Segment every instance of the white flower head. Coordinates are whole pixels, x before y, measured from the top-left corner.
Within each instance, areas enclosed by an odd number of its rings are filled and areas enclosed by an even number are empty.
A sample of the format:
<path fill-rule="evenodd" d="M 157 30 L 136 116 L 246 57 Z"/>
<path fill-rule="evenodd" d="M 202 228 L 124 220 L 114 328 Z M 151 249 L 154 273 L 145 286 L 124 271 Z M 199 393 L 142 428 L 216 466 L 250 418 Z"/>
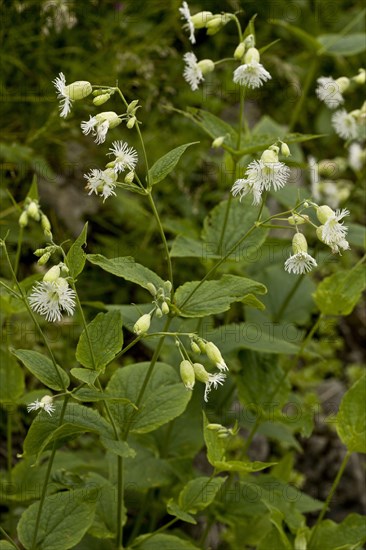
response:
<path fill-rule="evenodd" d="M 295 233 L 292 242 L 293 255 L 290 256 L 286 261 L 284 266 L 285 270 L 290 273 L 301 274 L 311 271 L 313 267 L 317 267 L 316 260 L 312 256 L 308 254 L 307 249 L 307 242 L 305 236 L 301 233 Z"/>
<path fill-rule="evenodd" d="M 335 109 L 340 105 L 344 103 L 344 99 L 342 95 L 341 88 L 340 84 L 335 80 L 331 77 L 321 77 L 316 80 L 318 85 L 315 91 L 319 99 L 325 103 L 327 107 L 331 109 Z"/>
<path fill-rule="evenodd" d="M 346 250 L 350 248 L 346 238 L 348 228 L 341 223 L 338 222 L 351 213 L 347 210 L 343 209 L 327 214 L 327 219 L 323 218 L 319 220 L 324 223 L 317 230 L 317 234 L 321 241 L 330 246 L 334 253 L 340 252 L 340 250 Z"/>
<path fill-rule="evenodd" d="M 191 87 L 192 91 L 197 90 L 200 82 L 204 80 L 203 74 L 201 69 L 197 61 L 197 58 L 193 52 L 189 52 L 184 55 L 184 60 L 186 64 L 183 74 L 184 79 L 188 82 Z"/>
<path fill-rule="evenodd" d="M 86 136 L 91 132 L 95 137 L 95 141 L 98 145 L 105 141 L 108 130 L 117 126 L 122 122 L 121 120 L 115 112 L 104 112 L 92 117 L 91 115 L 89 121 L 82 121 L 81 126 L 82 131 Z"/>
<path fill-rule="evenodd" d="M 50 415 L 55 411 L 55 407 L 53 404 L 53 400 L 52 396 L 46 395 L 39 401 L 38 399 L 28 405 L 27 404 L 27 408 L 28 412 L 37 410 L 42 409 Z"/>
<path fill-rule="evenodd" d="M 195 27 L 191 17 L 191 13 L 190 12 L 189 7 L 186 1 L 183 1 L 182 5 L 179 9 L 179 13 L 180 12 L 182 17 L 186 22 L 183 28 L 187 29 L 189 32 L 189 39 L 192 44 L 196 43 L 195 35 L 194 34 Z"/>
<path fill-rule="evenodd" d="M 92 169 L 88 174 L 84 174 L 84 178 L 87 178 L 87 183 L 86 188 L 88 191 L 89 196 L 93 193 L 104 198 L 104 202 L 107 198 L 111 196 L 116 195 L 115 190 L 117 178 L 118 176 L 116 171 L 112 168 L 108 168 L 103 171 L 99 169 Z"/>
<path fill-rule="evenodd" d="M 226 375 L 221 373 L 216 373 L 218 374 L 209 374 L 209 379 L 206 381 L 205 386 L 204 398 L 205 402 L 208 402 L 208 396 L 211 391 L 212 387 L 215 389 L 217 389 L 219 385 L 223 385 L 225 381 Z"/>
<path fill-rule="evenodd" d="M 58 92 L 57 98 L 61 100 L 60 105 L 60 117 L 66 117 L 69 113 L 71 109 L 72 103 L 75 100 L 80 100 L 88 96 L 92 92 L 92 88 L 91 84 L 87 81 L 76 81 L 69 85 L 66 85 L 66 80 L 64 74 L 61 72 L 57 78 L 53 82 L 55 87 Z"/>
<path fill-rule="evenodd" d="M 335 112 L 332 117 L 332 125 L 335 131 L 341 138 L 346 140 L 351 139 L 356 139 L 358 136 L 358 126 L 355 118 L 351 113 L 347 113 L 346 109 L 342 109 Z"/>
<path fill-rule="evenodd" d="M 251 193 L 253 194 L 253 200 L 252 205 L 259 205 L 261 200 L 262 194 L 262 187 L 260 182 L 244 178 L 236 180 L 231 190 L 233 196 L 240 195 L 240 202 L 243 197 Z"/>
<path fill-rule="evenodd" d="M 262 190 L 270 190 L 272 186 L 275 191 L 285 186 L 290 174 L 290 169 L 283 163 L 278 161 L 270 162 L 265 162 L 261 159 L 258 161 L 254 161 L 249 164 L 246 173 L 248 179 L 255 182 L 261 186 Z"/>
<path fill-rule="evenodd" d="M 252 61 L 251 63 L 247 63 L 239 66 L 234 72 L 233 79 L 234 83 L 253 89 L 261 87 L 264 83 L 272 78 L 269 72 L 264 68 L 262 64 L 256 61 Z"/>
<path fill-rule="evenodd" d="M 116 159 L 113 162 L 114 166 L 113 167 L 116 173 L 124 172 L 125 170 L 134 171 L 136 165 L 138 160 L 138 155 L 136 151 L 133 147 L 129 147 L 128 144 L 122 141 L 116 141 L 112 143 L 109 155 L 115 155 Z"/>
<path fill-rule="evenodd" d="M 61 277 L 56 280 L 51 282 L 45 281 L 39 282 L 33 287 L 33 291 L 29 297 L 29 302 L 32 309 L 34 311 L 45 317 L 47 321 L 55 322 L 62 320 L 62 312 L 66 311 L 68 315 L 73 315 L 75 306 L 75 292 L 70 288 L 66 278 Z"/>

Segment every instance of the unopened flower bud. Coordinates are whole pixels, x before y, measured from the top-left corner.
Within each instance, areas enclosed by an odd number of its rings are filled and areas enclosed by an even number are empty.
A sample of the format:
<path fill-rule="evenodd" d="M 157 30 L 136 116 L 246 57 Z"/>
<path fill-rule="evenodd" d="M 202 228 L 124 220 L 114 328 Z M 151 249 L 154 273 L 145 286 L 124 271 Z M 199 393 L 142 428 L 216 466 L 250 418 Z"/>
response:
<path fill-rule="evenodd" d="M 251 48 L 255 47 L 255 38 L 253 34 L 250 34 L 245 38 L 244 43 L 247 50 L 248 50 Z"/>
<path fill-rule="evenodd" d="M 300 225 L 308 222 L 309 220 L 309 216 L 307 215 L 301 215 L 295 214 L 291 216 L 287 218 L 287 220 L 290 225 Z"/>
<path fill-rule="evenodd" d="M 61 274 L 65 276 L 67 276 L 69 273 L 69 269 L 64 263 L 60 263 L 59 265 L 61 270 Z"/>
<path fill-rule="evenodd" d="M 196 354 L 200 354 L 201 352 L 200 348 L 196 342 L 195 341 L 191 341 L 191 348 L 192 352 Z"/>
<path fill-rule="evenodd" d="M 51 233 L 51 225 L 49 220 L 47 216 L 43 214 L 41 216 L 41 226 L 44 231 L 44 232 Z"/>
<path fill-rule="evenodd" d="M 216 138 L 215 138 L 213 142 L 212 143 L 212 148 L 220 148 L 223 143 L 225 139 L 225 136 L 220 136 Z"/>
<path fill-rule="evenodd" d="M 197 64 L 203 75 L 207 74 L 213 71 L 215 67 L 215 65 L 213 61 L 209 59 L 204 59 L 200 61 Z"/>
<path fill-rule="evenodd" d="M 108 93 L 103 94 L 99 95 L 93 99 L 93 103 L 95 106 L 99 106 L 104 104 L 105 103 L 110 99 L 110 94 Z"/>
<path fill-rule="evenodd" d="M 65 87 L 64 94 L 72 100 L 80 100 L 86 97 L 92 93 L 92 87 L 89 81 L 77 81 Z"/>
<path fill-rule="evenodd" d="M 97 123 L 102 123 L 106 121 L 108 121 L 109 128 L 112 129 L 118 126 L 122 121 L 116 113 L 112 111 L 108 112 L 104 112 L 100 113 L 95 116 Z"/>
<path fill-rule="evenodd" d="M 135 124 L 137 119 L 136 118 L 135 116 L 132 116 L 128 121 L 126 125 L 128 129 L 132 129 L 133 128 Z"/>
<path fill-rule="evenodd" d="M 138 319 L 134 325 L 133 330 L 133 332 L 139 336 L 140 335 L 144 334 L 149 330 L 151 322 L 151 318 L 150 314 L 144 314 Z"/>
<path fill-rule="evenodd" d="M 246 47 L 244 42 L 241 42 L 236 48 L 234 52 L 234 58 L 240 61 L 242 58 L 245 52 Z"/>
<path fill-rule="evenodd" d="M 199 347 L 201 352 L 201 353 L 205 353 L 205 350 L 206 344 L 203 339 L 199 338 L 196 338 L 195 341 Z"/>
<path fill-rule="evenodd" d="M 165 294 L 165 295 L 170 297 L 172 289 L 172 283 L 168 280 L 164 282 L 163 287 Z"/>
<path fill-rule="evenodd" d="M 351 79 L 355 82 L 360 85 L 365 84 L 366 80 L 366 73 L 365 69 L 361 68 L 362 69 L 359 69 L 358 75 L 355 76 Z"/>
<path fill-rule="evenodd" d="M 192 390 L 195 384 L 195 372 L 193 367 L 189 360 L 183 360 L 180 364 L 180 375 L 182 380 L 184 384 L 187 389 Z"/>
<path fill-rule="evenodd" d="M 223 426 L 220 424 L 215 423 L 211 423 L 207 425 L 207 429 L 214 431 L 216 431 L 220 430 Z"/>
<path fill-rule="evenodd" d="M 340 93 L 342 94 L 346 91 L 350 84 L 350 80 L 346 77 L 340 77 L 334 81 L 337 83 L 339 90 Z"/>
<path fill-rule="evenodd" d="M 260 55 L 258 50 L 256 48 L 252 47 L 250 48 L 249 48 L 245 55 L 244 60 L 246 64 L 255 63 L 259 63 L 260 59 Z"/>
<path fill-rule="evenodd" d="M 161 318 L 163 315 L 163 313 L 160 307 L 156 307 L 155 314 L 157 318 Z"/>
<path fill-rule="evenodd" d="M 148 291 L 149 291 L 152 296 L 155 297 L 157 292 L 155 285 L 153 283 L 149 282 L 146 286 Z"/>
<path fill-rule="evenodd" d="M 194 363 L 193 366 L 195 377 L 197 380 L 206 384 L 209 380 L 209 374 L 201 363 Z"/>
<path fill-rule="evenodd" d="M 190 17 L 191 21 L 196 29 L 200 29 L 205 27 L 209 21 L 213 18 L 213 16 L 212 12 L 208 11 L 202 11 Z"/>
<path fill-rule="evenodd" d="M 292 241 L 292 249 L 294 254 L 296 254 L 300 252 L 304 252 L 306 253 L 308 248 L 307 243 L 305 236 L 301 233 L 296 233 L 293 238 Z"/>
<path fill-rule="evenodd" d="M 46 249 L 42 248 L 38 249 L 36 249 L 33 254 L 37 256 L 38 257 L 43 256 L 46 251 Z"/>
<path fill-rule="evenodd" d="M 321 206 L 316 209 L 316 214 L 318 219 L 321 223 L 322 224 L 326 223 L 326 222 L 329 218 L 334 216 L 334 212 L 333 211 L 329 206 L 325 205 Z"/>
<path fill-rule="evenodd" d="M 18 222 L 20 226 L 22 228 L 27 226 L 28 222 L 28 216 L 26 211 L 23 211 L 20 216 Z"/>
<path fill-rule="evenodd" d="M 281 154 L 285 156 L 286 157 L 290 156 L 291 154 L 290 150 L 287 144 L 283 142 L 281 144 Z"/>
<path fill-rule="evenodd" d="M 51 254 L 50 252 L 46 252 L 46 253 L 42 255 L 39 259 L 37 263 L 40 265 L 45 265 L 47 263 L 51 256 Z"/>
<path fill-rule="evenodd" d="M 168 314 L 170 310 L 169 311 L 169 306 L 165 300 L 162 304 L 161 309 L 163 314 L 166 315 Z"/>
<path fill-rule="evenodd" d="M 124 182 L 128 184 L 131 184 L 133 182 L 135 174 L 134 171 L 129 171 L 131 172 L 128 172 L 124 179 Z"/>
<path fill-rule="evenodd" d="M 39 221 L 40 219 L 39 207 L 37 203 L 35 201 L 31 201 L 27 208 L 27 212 L 28 216 L 35 220 L 35 221 Z"/>
<path fill-rule="evenodd" d="M 207 342 L 205 346 L 205 352 L 210 361 L 211 361 L 216 365 L 219 370 L 228 370 L 227 366 L 222 356 L 220 351 L 216 345 L 212 342 Z"/>
<path fill-rule="evenodd" d="M 130 114 L 134 114 L 135 111 L 139 100 L 134 100 L 128 105 L 127 110 L 127 114 L 132 115 Z"/>
<path fill-rule="evenodd" d="M 214 35 L 230 21 L 230 15 L 228 14 L 216 14 L 206 23 L 207 33 L 209 35 Z"/>
<path fill-rule="evenodd" d="M 54 282 L 58 279 L 60 278 L 61 271 L 59 266 L 54 266 L 48 270 L 44 276 L 43 279 L 44 282 Z"/>
<path fill-rule="evenodd" d="M 227 432 L 223 432 L 218 434 L 218 438 L 223 439 L 224 439 L 228 438 L 230 434 L 228 433 L 230 432 L 225 431 Z"/>

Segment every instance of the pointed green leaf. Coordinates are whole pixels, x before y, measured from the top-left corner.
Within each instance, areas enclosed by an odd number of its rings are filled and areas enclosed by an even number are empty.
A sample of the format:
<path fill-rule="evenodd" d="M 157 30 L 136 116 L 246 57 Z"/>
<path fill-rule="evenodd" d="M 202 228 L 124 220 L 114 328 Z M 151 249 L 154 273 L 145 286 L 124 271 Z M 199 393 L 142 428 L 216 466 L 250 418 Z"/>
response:
<path fill-rule="evenodd" d="M 0 348 L 0 403 L 15 402 L 24 392 L 25 385 L 24 376 L 24 372 L 15 359 L 8 351 Z"/>
<path fill-rule="evenodd" d="M 115 356 L 121 349 L 123 344 L 122 321 L 121 315 L 119 310 L 112 310 L 107 313 L 99 313 L 89 324 L 87 328 L 87 333 L 84 328 L 77 345 L 76 354 L 76 359 L 86 368 L 103 371 L 106 365 L 113 360 Z"/>
<path fill-rule="evenodd" d="M 166 154 L 157 161 L 155 163 L 149 170 L 149 180 L 151 186 L 156 184 L 161 181 L 173 170 L 183 154 L 186 150 L 186 149 L 192 145 L 199 143 L 200 142 L 192 142 L 177 147 Z"/>
<path fill-rule="evenodd" d="M 357 514 L 351 513 L 340 523 L 338 524 L 330 520 L 325 520 L 321 522 L 317 529 L 311 545 L 311 550 L 355 550 L 363 548 L 366 541 L 366 526 L 365 517 Z"/>
<path fill-rule="evenodd" d="M 228 477 L 217 477 L 213 478 L 202 476 L 189 481 L 180 493 L 178 500 L 179 507 L 186 512 L 194 514 L 207 508 L 214 500 L 217 493 Z"/>
<path fill-rule="evenodd" d="M 203 413 L 203 417 L 204 439 L 206 444 L 207 452 L 207 458 L 210 464 L 214 466 L 217 462 L 225 460 L 226 444 L 225 446 L 224 439 L 218 438 L 218 433 L 216 430 L 212 430 L 208 428 L 209 422 L 204 412 Z"/>
<path fill-rule="evenodd" d="M 211 113 L 202 109 L 188 108 L 188 112 L 183 112 L 181 113 L 194 121 L 201 129 L 213 139 L 223 136 L 225 139 L 224 143 L 228 146 L 234 149 L 236 148 L 237 140 L 237 133 L 232 126 L 222 120 Z"/>
<path fill-rule="evenodd" d="M 182 510 L 178 504 L 171 498 L 168 502 L 167 505 L 167 512 L 171 515 L 172 515 L 185 522 L 193 524 L 197 524 L 197 522 L 194 518 L 193 516 Z"/>
<path fill-rule="evenodd" d="M 355 33 L 344 36 L 340 34 L 326 34 L 318 36 L 317 40 L 323 45 L 321 52 L 333 55 L 338 55 L 349 56 L 359 54 L 366 50 L 366 33 Z"/>
<path fill-rule="evenodd" d="M 283 20 L 272 19 L 270 23 L 281 26 L 290 32 L 290 33 L 301 41 L 311 53 L 317 52 L 321 46 L 320 42 L 311 35 L 302 29 Z"/>
<path fill-rule="evenodd" d="M 349 315 L 359 300 L 363 291 L 366 287 L 365 266 L 361 264 L 348 271 L 339 271 L 322 280 L 318 286 L 313 296 L 317 306 L 324 315 Z"/>
<path fill-rule="evenodd" d="M 86 259 L 86 255 L 83 248 L 86 244 L 88 223 L 86 223 L 82 231 L 78 237 L 70 248 L 66 257 L 66 263 L 69 268 L 70 272 L 70 276 L 74 279 L 82 272 L 85 264 Z"/>
<path fill-rule="evenodd" d="M 80 381 L 85 383 L 91 386 L 93 386 L 95 381 L 97 378 L 100 372 L 96 371 L 87 370 L 84 368 L 72 368 L 69 373 Z"/>
<path fill-rule="evenodd" d="M 95 265 L 97 265 L 106 271 L 110 273 L 139 285 L 147 290 L 148 286 L 148 283 L 152 283 L 157 288 L 162 287 L 164 282 L 157 274 L 144 266 L 135 262 L 134 257 L 120 257 L 108 259 L 99 254 L 87 255 L 88 261 Z"/>
<path fill-rule="evenodd" d="M 231 472 L 250 473 L 260 471 L 267 468 L 274 466 L 277 462 L 262 462 L 258 461 L 250 462 L 235 460 L 229 461 L 215 461 L 215 467 L 218 472 Z"/>
<path fill-rule="evenodd" d="M 119 456 L 127 458 L 135 458 L 136 454 L 135 450 L 130 447 L 126 441 L 121 441 L 104 437 L 101 437 L 100 440 L 103 446 L 109 451 Z"/>
<path fill-rule="evenodd" d="M 150 534 L 141 535 L 134 540 L 134 548 L 135 546 L 140 550 L 198 550 L 198 547 L 188 540 L 180 538 L 176 536 L 167 534 L 154 534 L 151 538 Z"/>
<path fill-rule="evenodd" d="M 90 498 L 85 502 L 85 490 L 71 491 L 60 492 L 56 495 L 52 495 L 45 498 L 37 533 L 36 546 L 37 550 L 65 550 L 72 549 L 82 538 L 92 523 L 94 516 L 96 502 L 92 502 Z M 22 514 L 17 528 L 19 539 L 26 550 L 32 549 L 32 541 L 37 519 L 39 506 L 40 502 L 35 502 Z"/>
<path fill-rule="evenodd" d="M 63 369 L 58 366 L 56 367 L 49 358 L 45 357 L 44 355 L 34 351 L 28 350 L 18 350 L 13 350 L 13 353 L 35 377 L 39 380 L 46 386 L 57 391 L 63 390 L 69 386 L 70 382 L 68 375 Z"/>
<path fill-rule="evenodd" d="M 125 425 L 127 421 L 132 423 L 130 431 L 138 433 L 146 433 L 154 430 L 160 426 L 181 415 L 185 409 L 191 397 L 191 392 L 186 390 L 175 369 L 165 363 L 157 363 L 142 398 L 138 411 L 134 411 L 130 405 L 123 406 L 112 401 L 110 405 L 111 412 L 120 425 Z M 126 366 L 122 369 L 116 371 L 108 384 L 107 390 L 130 399 L 131 403 L 136 403 L 137 399 L 150 364 L 146 362 Z"/>
<path fill-rule="evenodd" d="M 38 185 L 37 180 L 37 176 L 35 173 L 33 176 L 31 185 L 27 194 L 27 198 L 38 201 L 39 200 Z"/>
<path fill-rule="evenodd" d="M 233 275 L 223 275 L 220 280 L 205 281 L 201 284 L 197 281 L 188 282 L 178 288 L 175 294 L 175 304 L 178 309 L 181 316 L 186 317 L 203 317 L 209 315 L 223 312 L 228 310 L 233 302 L 241 302 L 246 303 L 245 297 L 253 293 L 266 294 L 266 286 L 253 280 Z"/>
<path fill-rule="evenodd" d="M 340 438 L 350 452 L 357 452 L 366 453 L 366 375 L 363 375 L 346 393 L 342 399 L 337 417 L 337 430 Z"/>

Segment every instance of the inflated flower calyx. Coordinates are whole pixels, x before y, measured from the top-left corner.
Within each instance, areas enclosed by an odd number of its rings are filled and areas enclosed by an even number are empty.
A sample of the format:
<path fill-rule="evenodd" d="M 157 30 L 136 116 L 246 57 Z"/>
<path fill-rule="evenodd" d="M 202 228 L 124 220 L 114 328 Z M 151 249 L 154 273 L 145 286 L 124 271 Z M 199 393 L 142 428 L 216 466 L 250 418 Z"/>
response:
<path fill-rule="evenodd" d="M 45 265 L 47 263 L 51 256 L 51 252 L 45 252 L 39 259 L 37 263 L 39 264 L 37 265 Z"/>
<path fill-rule="evenodd" d="M 231 20 L 231 14 L 227 14 L 223 13 L 225 14 L 216 14 L 207 22 L 206 26 L 208 35 L 214 35 L 220 30 Z"/>
<path fill-rule="evenodd" d="M 290 150 L 287 144 L 283 142 L 281 144 L 281 154 L 286 157 L 290 156 L 291 154 Z"/>
<path fill-rule="evenodd" d="M 234 52 L 234 58 L 240 61 L 242 58 L 245 52 L 246 46 L 244 42 L 241 42 L 236 48 Z"/>
<path fill-rule="evenodd" d="M 272 149 L 266 149 L 262 154 L 260 159 L 263 163 L 268 164 L 270 164 L 278 162 L 278 152 Z"/>
<path fill-rule="evenodd" d="M 69 85 L 64 87 L 64 94 L 72 100 L 79 100 L 83 99 L 92 93 L 92 85 L 87 81 L 75 81 Z"/>
<path fill-rule="evenodd" d="M 131 116 L 133 117 L 129 118 L 128 123 L 127 121 L 126 125 L 128 129 L 132 129 L 134 127 L 137 120 L 135 116 Z"/>
<path fill-rule="evenodd" d="M 222 356 L 220 351 L 216 345 L 212 342 L 207 342 L 205 346 L 205 352 L 210 361 L 214 364 L 215 364 L 218 369 L 223 371 L 228 370 L 227 366 Z"/>
<path fill-rule="evenodd" d="M 216 138 L 215 139 L 212 143 L 212 148 L 220 148 L 223 143 L 225 139 L 225 136 L 220 136 Z"/>
<path fill-rule="evenodd" d="M 128 105 L 127 110 L 127 114 L 130 115 L 135 115 L 135 113 L 138 107 L 137 107 L 139 100 L 134 100 Z"/>
<path fill-rule="evenodd" d="M 199 355 L 200 353 L 201 355 L 201 350 L 197 343 L 196 342 L 192 340 L 190 345 L 191 347 L 192 352 Z"/>
<path fill-rule="evenodd" d="M 27 212 L 28 216 L 35 220 L 35 221 L 39 221 L 40 219 L 40 213 L 38 204 L 34 201 L 31 201 L 27 208 Z"/>
<path fill-rule="evenodd" d="M 163 287 L 165 294 L 165 296 L 169 296 L 170 297 L 172 289 L 172 283 L 168 280 L 164 282 Z"/>
<path fill-rule="evenodd" d="M 155 314 L 157 318 L 161 318 L 163 315 L 163 313 L 160 307 L 156 307 L 155 312 Z"/>
<path fill-rule="evenodd" d="M 201 363 L 194 363 L 193 366 L 195 377 L 198 381 L 205 383 L 209 382 L 209 374 Z"/>
<path fill-rule="evenodd" d="M 180 364 L 180 375 L 183 382 L 187 390 L 193 390 L 193 388 L 195 384 L 195 372 L 193 366 L 190 361 L 186 360 L 183 360 Z"/>
<path fill-rule="evenodd" d="M 161 310 L 164 315 L 167 315 L 168 314 L 170 310 L 169 309 L 169 305 L 165 301 L 162 303 Z"/>
<path fill-rule="evenodd" d="M 97 96 L 93 99 L 93 103 L 95 106 L 99 106 L 104 104 L 105 103 L 109 100 L 111 96 L 109 93 L 104 93 L 106 94 L 101 94 Z"/>
<path fill-rule="evenodd" d="M 361 68 L 362 69 L 359 69 L 358 75 L 355 76 L 351 79 L 355 82 L 360 85 L 365 84 L 366 80 L 366 73 L 365 69 Z"/>
<path fill-rule="evenodd" d="M 149 282 L 146 286 L 148 291 L 149 291 L 152 296 L 155 297 L 157 292 L 155 285 L 153 283 Z"/>
<path fill-rule="evenodd" d="M 292 249 L 294 254 L 297 254 L 301 252 L 307 252 L 308 248 L 307 242 L 305 236 L 301 233 L 296 233 L 293 238 L 292 243 Z"/>
<path fill-rule="evenodd" d="M 131 172 L 128 172 L 124 179 L 124 182 L 128 184 L 131 184 L 133 181 L 135 176 L 135 172 L 133 171 L 129 171 Z"/>
<path fill-rule="evenodd" d="M 197 65 L 203 75 L 207 74 L 213 71 L 215 67 L 215 66 L 214 62 L 210 59 L 203 59 L 197 63 Z"/>
<path fill-rule="evenodd" d="M 300 225 L 308 222 L 309 220 L 309 216 L 307 215 L 303 215 L 293 214 L 292 216 L 288 217 L 288 219 L 287 220 L 290 225 Z"/>
<path fill-rule="evenodd" d="M 335 81 L 339 88 L 340 93 L 342 93 L 343 94 L 348 88 L 350 84 L 350 80 L 346 77 L 339 77 L 339 78 L 335 80 Z"/>
<path fill-rule="evenodd" d="M 133 330 L 134 333 L 139 336 L 144 334 L 149 330 L 151 322 L 151 315 L 149 314 L 144 314 L 138 319 L 134 325 Z"/>
<path fill-rule="evenodd" d="M 244 62 L 247 64 L 254 63 L 259 63 L 260 59 L 260 55 L 259 51 L 255 48 L 254 47 L 250 47 L 246 53 L 244 58 Z"/>
<path fill-rule="evenodd" d="M 316 209 L 316 214 L 318 218 L 319 221 L 323 224 L 329 219 L 334 216 L 334 212 L 329 206 L 325 205 L 321 206 Z"/>
<path fill-rule="evenodd" d="M 53 266 L 53 267 L 49 269 L 46 273 L 43 278 L 43 281 L 48 282 L 54 282 L 60 278 L 61 270 L 59 266 Z"/>
<path fill-rule="evenodd" d="M 200 29 L 206 27 L 208 22 L 214 17 L 211 11 L 201 11 L 190 17 L 191 21 L 196 29 Z"/>
<path fill-rule="evenodd" d="M 28 225 L 28 215 L 26 211 L 23 211 L 20 216 L 18 222 L 20 227 L 24 228 L 25 227 Z"/>

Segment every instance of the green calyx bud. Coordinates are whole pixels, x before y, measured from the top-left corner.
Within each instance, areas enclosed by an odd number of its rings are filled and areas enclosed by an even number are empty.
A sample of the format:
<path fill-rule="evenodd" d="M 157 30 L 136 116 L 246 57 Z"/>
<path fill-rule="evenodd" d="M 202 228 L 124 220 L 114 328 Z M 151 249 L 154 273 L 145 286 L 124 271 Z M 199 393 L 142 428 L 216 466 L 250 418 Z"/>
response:
<path fill-rule="evenodd" d="M 19 226 L 23 228 L 27 226 L 28 222 L 28 215 L 26 211 L 23 211 L 20 216 L 18 221 L 19 225 Z"/>
<path fill-rule="evenodd" d="M 149 314 L 144 314 L 138 319 L 134 325 L 133 330 L 134 333 L 139 336 L 144 334 L 149 330 L 151 322 L 151 315 Z"/>
<path fill-rule="evenodd" d="M 183 382 L 187 390 L 193 390 L 193 388 L 195 384 L 195 372 L 193 367 L 189 360 L 183 360 L 180 364 L 180 375 Z"/>
<path fill-rule="evenodd" d="M 325 205 L 321 206 L 316 209 L 316 214 L 319 221 L 323 224 L 330 218 L 334 216 L 334 212 L 329 206 Z"/>
<path fill-rule="evenodd" d="M 305 252 L 306 253 L 308 248 L 307 243 L 305 236 L 301 233 L 296 233 L 293 238 L 292 243 L 292 249 L 294 254 L 297 254 L 301 252 Z"/>
<path fill-rule="evenodd" d="M 172 283 L 168 280 L 163 283 L 163 288 L 165 295 L 170 297 L 172 289 Z"/>
<path fill-rule="evenodd" d="M 92 87 L 89 81 L 77 81 L 65 87 L 64 94 L 72 100 L 80 100 L 86 97 L 92 93 Z"/>
<path fill-rule="evenodd" d="M 51 254 L 50 252 L 46 252 L 40 257 L 37 263 L 40 265 L 45 265 L 47 263 L 51 256 Z"/>
<path fill-rule="evenodd" d="M 156 307 L 155 314 L 157 318 L 161 318 L 163 315 L 163 313 L 160 307 Z"/>
<path fill-rule="evenodd" d="M 131 184 L 133 182 L 135 175 L 134 171 L 131 171 L 127 173 L 124 179 L 124 182 L 128 184 Z"/>
<path fill-rule="evenodd" d="M 146 286 L 147 289 L 153 297 L 155 297 L 157 292 L 155 285 L 153 283 L 149 282 Z"/>
<path fill-rule="evenodd" d="M 222 28 L 231 20 L 231 18 L 230 14 L 216 14 L 212 16 L 212 18 L 207 22 L 206 26 L 208 35 L 213 35 L 217 33 Z"/>
<path fill-rule="evenodd" d="M 283 142 L 281 144 L 281 154 L 286 157 L 290 156 L 291 154 L 290 150 L 287 144 Z"/>
<path fill-rule="evenodd" d="M 246 47 L 244 42 L 241 42 L 236 48 L 234 52 L 234 58 L 240 61 L 244 55 Z"/>
<path fill-rule="evenodd" d="M 40 219 L 40 215 L 39 208 L 38 204 L 34 201 L 31 201 L 27 208 L 27 212 L 28 216 L 35 220 L 35 221 L 39 221 Z"/>
<path fill-rule="evenodd" d="M 227 370 L 227 367 L 225 362 L 218 347 L 212 342 L 207 342 L 205 346 L 205 352 L 210 361 L 214 364 L 221 370 Z"/>
<path fill-rule="evenodd" d="M 139 100 L 134 100 L 128 105 L 127 110 L 127 114 L 130 115 L 134 115 L 138 104 Z"/>
<path fill-rule="evenodd" d="M 193 366 L 195 377 L 197 380 L 206 384 L 209 380 L 209 374 L 201 363 L 194 363 Z"/>
<path fill-rule="evenodd" d="M 339 88 L 340 93 L 342 93 L 342 94 L 347 90 L 350 85 L 350 79 L 349 79 L 346 77 L 341 77 L 335 80 Z"/>
<path fill-rule="evenodd" d="M 206 27 L 207 23 L 213 18 L 213 16 L 212 12 L 208 11 L 201 11 L 203 12 L 199 12 L 191 17 L 190 19 L 196 29 L 200 29 Z"/>
<path fill-rule="evenodd" d="M 287 218 L 288 223 L 293 226 L 296 225 L 300 225 L 308 222 L 309 220 L 309 216 L 307 215 L 301 215 L 295 214 Z"/>
<path fill-rule="evenodd" d="M 54 282 L 60 278 L 61 271 L 59 266 L 54 266 L 48 270 L 44 276 L 43 279 L 44 282 Z"/>
<path fill-rule="evenodd" d="M 223 143 L 225 139 L 225 136 L 220 136 L 216 138 L 215 139 L 212 143 L 212 148 L 220 148 Z"/>
<path fill-rule="evenodd" d="M 260 160 L 265 164 L 270 164 L 278 162 L 278 154 L 275 150 L 267 149 L 262 153 L 261 158 Z"/>
<path fill-rule="evenodd" d="M 255 38 L 253 34 L 250 34 L 245 38 L 244 43 L 245 47 L 248 51 L 251 48 L 255 47 Z"/>
<path fill-rule="evenodd" d="M 121 120 L 115 112 L 104 112 L 97 114 L 95 117 L 97 121 L 98 122 L 102 123 L 106 121 L 108 121 L 109 125 L 109 128 L 114 128 L 119 125 L 122 121 Z"/>
<path fill-rule="evenodd" d="M 163 301 L 165 302 L 162 303 L 161 310 L 164 315 L 167 315 L 169 312 L 170 311 L 169 306 L 167 303 L 168 302 Z"/>
<path fill-rule="evenodd" d="M 223 428 L 224 427 L 220 424 L 215 423 L 211 423 L 207 425 L 207 429 L 214 431 L 217 431 Z"/>
<path fill-rule="evenodd" d="M 196 337 L 195 340 L 200 349 L 201 353 L 205 353 L 205 350 L 206 344 L 203 339 L 199 338 Z"/>
<path fill-rule="evenodd" d="M 41 216 L 41 226 L 44 231 L 44 232 L 51 233 L 51 225 L 49 220 L 47 216 L 43 214 Z"/>
<path fill-rule="evenodd" d="M 246 64 L 255 63 L 259 63 L 260 59 L 260 55 L 258 50 L 256 48 L 252 47 L 250 47 L 246 53 L 244 59 L 244 60 Z"/>
<path fill-rule="evenodd" d="M 321 242 L 324 242 L 323 237 L 323 230 L 324 226 L 322 225 L 318 227 L 317 226 L 316 233 L 316 234 L 318 238 Z"/>
<path fill-rule="evenodd" d="M 36 249 L 33 254 L 37 256 L 38 257 L 39 257 L 45 254 L 47 250 L 43 248 L 39 248 L 41 249 Z"/>
<path fill-rule="evenodd" d="M 135 116 L 133 116 L 128 120 L 126 125 L 128 129 L 132 129 L 134 126 L 137 120 Z"/>
<path fill-rule="evenodd" d="M 360 85 L 365 84 L 366 80 L 366 73 L 365 69 L 361 68 L 360 67 L 358 74 L 352 78 L 353 81 Z"/>
<path fill-rule="evenodd" d="M 93 99 L 93 103 L 95 106 L 99 106 L 104 104 L 105 103 L 110 99 L 110 95 L 109 93 L 105 93 L 97 96 Z"/>
<path fill-rule="evenodd" d="M 193 353 L 197 354 L 201 354 L 201 352 L 200 348 L 196 342 L 195 341 L 191 341 L 191 349 Z"/>
<path fill-rule="evenodd" d="M 215 65 L 213 61 L 209 59 L 204 59 L 200 61 L 197 64 L 202 73 L 203 74 L 207 74 L 213 71 L 215 67 Z"/>

